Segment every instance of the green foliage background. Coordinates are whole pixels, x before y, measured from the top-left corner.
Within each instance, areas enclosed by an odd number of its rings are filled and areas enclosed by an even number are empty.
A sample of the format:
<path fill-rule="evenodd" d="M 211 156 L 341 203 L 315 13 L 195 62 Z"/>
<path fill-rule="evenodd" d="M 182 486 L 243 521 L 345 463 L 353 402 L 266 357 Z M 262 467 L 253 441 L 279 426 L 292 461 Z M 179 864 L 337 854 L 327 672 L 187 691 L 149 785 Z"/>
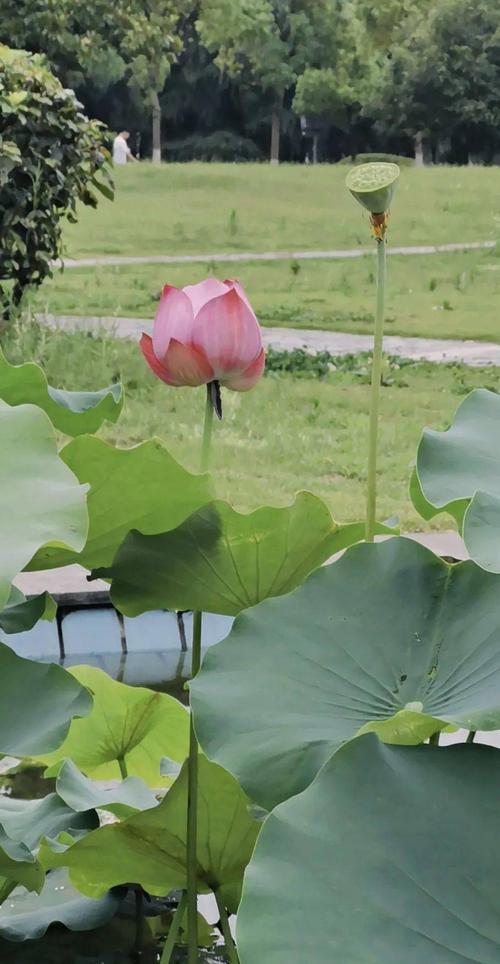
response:
<path fill-rule="evenodd" d="M 61 83 L 47 68 L 42 58 L 0 46 L 0 209 L 2 213 L 0 256 L 0 291 L 3 302 L 19 302 L 27 285 L 40 284 L 51 271 L 51 260 L 59 256 L 63 215 L 74 220 L 77 201 L 96 207 L 98 191 L 112 197 L 111 183 L 105 167 L 104 129 L 99 122 L 87 120 L 73 92 L 62 87 Z"/>
<path fill-rule="evenodd" d="M 160 110 L 163 118 L 162 150 L 169 159 L 244 160 L 269 156 L 271 117 L 277 112 L 281 128 L 281 160 L 300 160 L 311 151 L 311 137 L 302 135 L 299 116 L 306 113 L 319 127 L 319 157 L 337 161 L 341 156 L 383 150 L 412 156 L 414 137 L 422 132 L 429 158 L 464 163 L 470 154 L 491 163 L 499 147 L 500 77 L 500 12 L 495 0 L 417 0 L 386 0 L 375 5 L 362 0 L 118 0 L 114 5 L 97 0 L 81 5 L 68 1 L 41 4 L 36 0 L 0 0 L 0 41 L 44 54 L 65 85 L 73 87 L 91 115 L 100 118 L 114 130 L 130 129 L 133 148 L 148 157 L 151 149 L 151 113 Z"/>

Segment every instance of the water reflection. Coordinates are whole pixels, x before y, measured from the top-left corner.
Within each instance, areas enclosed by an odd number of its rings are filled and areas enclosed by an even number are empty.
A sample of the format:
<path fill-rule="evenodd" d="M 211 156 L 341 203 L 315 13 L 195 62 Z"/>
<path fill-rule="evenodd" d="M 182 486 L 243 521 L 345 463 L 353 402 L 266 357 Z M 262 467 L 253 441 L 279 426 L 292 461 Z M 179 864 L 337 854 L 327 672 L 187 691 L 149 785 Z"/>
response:
<path fill-rule="evenodd" d="M 0 959 L 3 964 L 158 964 L 169 925 L 170 914 L 145 921 L 141 948 L 137 948 L 137 934 L 135 922 L 130 915 L 119 913 L 109 924 L 93 931 L 73 933 L 58 925 L 53 925 L 42 940 L 13 943 L 0 939 Z M 198 964 L 226 964 L 226 960 L 219 948 L 215 950 L 200 949 Z M 171 964 L 186 964 L 186 951 L 180 946 L 172 955 Z"/>
<path fill-rule="evenodd" d="M 108 603 L 96 605 L 74 604 L 59 607 L 57 621 L 51 622 L 42 621 L 28 632 L 10 635 L 6 641 L 18 655 L 39 660 L 58 662 L 67 668 L 81 664 L 92 665 L 104 671 L 114 679 L 128 684 L 163 689 L 167 680 L 176 695 L 183 696 L 182 681 L 189 676 L 191 663 L 192 613 L 179 614 L 163 611 L 146 613 L 135 618 L 121 617 Z M 232 617 L 206 613 L 203 618 L 203 648 L 209 647 L 227 636 L 233 623 Z"/>
<path fill-rule="evenodd" d="M 3 775 L 0 775 L 0 794 L 11 796 L 18 799 L 39 799 L 44 797 L 55 790 L 56 780 L 51 778 L 43 778 L 44 767 L 30 766 L 23 767 L 18 767 L 14 772 Z"/>

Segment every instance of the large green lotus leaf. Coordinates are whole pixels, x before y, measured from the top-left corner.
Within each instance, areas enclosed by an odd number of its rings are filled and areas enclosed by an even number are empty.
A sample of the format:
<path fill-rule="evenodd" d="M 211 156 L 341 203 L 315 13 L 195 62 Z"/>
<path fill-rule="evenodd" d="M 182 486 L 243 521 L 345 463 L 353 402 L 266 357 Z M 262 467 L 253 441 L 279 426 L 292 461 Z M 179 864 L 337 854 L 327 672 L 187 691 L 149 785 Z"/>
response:
<path fill-rule="evenodd" d="M 310 572 L 323 564 L 332 554 L 364 538 L 364 524 L 337 525 L 324 501 L 307 492 L 301 492 L 291 505 L 283 508 L 263 507 L 247 514 L 238 513 L 227 502 L 212 502 L 193 514 L 175 530 L 159 535 L 146 537 L 137 532 L 130 533 L 119 550 L 111 567 L 96 570 L 95 575 L 112 580 L 112 600 L 119 610 L 130 616 L 159 608 L 206 611 L 229 615 L 235 615 L 266 598 L 289 592 L 302 582 Z"/>
<path fill-rule="evenodd" d="M 16 888 L 0 908 L 0 935 L 10 941 L 34 940 L 43 936 L 50 925 L 58 922 L 73 931 L 81 931 L 90 930 L 101 926 L 114 916 L 119 906 L 122 896 L 119 891 L 109 892 L 96 900 L 85 897 L 72 886 L 65 869 L 56 869 L 47 875 L 42 891 L 39 895 L 30 894 L 23 888 Z"/>
<path fill-rule="evenodd" d="M 70 669 L 72 676 L 93 694 L 93 711 L 84 719 L 75 719 L 63 744 L 54 752 L 38 758 L 50 767 L 52 772 L 58 772 L 63 762 L 68 758 L 88 776 L 101 780 L 118 779 L 121 773 L 118 760 L 124 761 L 129 776 L 140 777 L 148 786 L 158 787 L 166 782 L 160 776 L 160 763 L 165 754 L 175 761 L 183 761 L 187 755 L 189 738 L 189 715 L 185 707 L 172 697 L 146 688 L 131 686 L 115 681 L 102 671 L 91 666 L 81 666 Z"/>
<path fill-rule="evenodd" d="M 471 557 L 483 568 L 491 572 L 500 573 L 500 497 L 479 490 L 471 501 L 465 513 L 462 533 L 466 547 Z"/>
<path fill-rule="evenodd" d="M 92 705 L 91 695 L 72 675 L 56 664 L 41 663 L 20 657 L 5 645 L 0 644 L 0 752 L 17 756 L 26 756 L 53 751 L 65 740 L 72 718 L 84 716 L 90 712 Z"/>
<path fill-rule="evenodd" d="M 87 542 L 82 553 L 50 550 L 39 552 L 29 568 L 42 569 L 78 562 L 89 568 L 110 565 L 122 541 L 132 528 L 149 535 L 177 527 L 188 516 L 212 498 L 211 481 L 209 475 L 194 475 L 177 463 L 159 439 L 153 439 L 129 449 L 119 449 L 93 437 L 86 436 L 70 442 L 61 452 L 61 457 L 80 481 L 89 484 L 88 507 L 90 522 Z"/>
<path fill-rule="evenodd" d="M 448 511 L 449 506 L 462 500 L 470 500 L 478 489 L 500 496 L 500 443 L 498 435 L 498 425 L 500 421 L 500 395 L 484 389 L 477 389 L 465 398 L 457 409 L 452 425 L 444 432 L 425 429 L 418 447 L 416 468 L 418 480 L 425 499 L 438 511 Z"/>
<path fill-rule="evenodd" d="M 8 882 L 12 884 L 21 884 L 29 891 L 41 892 L 44 879 L 44 871 L 41 865 L 26 844 L 12 840 L 0 824 L 0 875 L 2 890 Z"/>
<path fill-rule="evenodd" d="M 53 544 L 80 551 L 85 543 L 88 523 L 86 504 L 86 487 L 82 486 L 58 455 L 54 430 L 46 414 L 31 404 L 12 407 L 0 401 L 0 482 L 1 502 L 0 525 L 0 610 L 4 607 L 8 598 L 13 578 L 25 567 L 37 550 L 49 544 Z"/>
<path fill-rule="evenodd" d="M 412 501 L 422 516 L 428 519 L 443 511 L 450 513 L 461 529 L 467 549 L 474 560 L 484 568 L 500 574 L 500 395 L 487 390 L 479 389 L 473 391 L 460 405 L 450 428 L 444 432 L 424 430 L 418 449 L 416 467 L 410 487 Z"/>
<path fill-rule="evenodd" d="M 5 833 L 12 841 L 23 844 L 31 851 L 36 850 L 42 837 L 56 837 L 63 831 L 92 830 L 100 824 L 94 809 L 87 812 L 77 812 L 63 801 L 57 793 L 52 793 L 41 799 L 29 800 L 0 796 L 0 825 Z"/>
<path fill-rule="evenodd" d="M 110 887 L 130 881 L 140 883 L 147 892 L 161 896 L 171 890 L 186 887 L 186 826 L 188 767 L 186 762 L 178 778 L 161 803 L 153 809 L 137 814 L 118 824 L 104 827 L 89 834 L 64 852 L 44 847 L 41 858 L 46 866 L 68 866 L 72 882 L 85 895 L 98 897 Z M 199 762 L 199 787 L 197 847 L 199 892 L 219 889 L 228 909 L 235 912 L 239 901 L 244 870 L 251 856 L 260 824 L 249 815 L 247 798 L 231 775 L 200 755 Z"/>
<path fill-rule="evenodd" d="M 138 777 L 129 777 L 111 787 L 103 787 L 101 783 L 96 783 L 81 773 L 71 760 L 66 760 L 58 775 L 56 783 L 56 791 L 59 797 L 70 807 L 75 811 L 82 812 L 97 808 L 109 811 L 120 817 L 127 816 L 138 810 L 152 809 L 158 802 L 152 791 Z"/>
<path fill-rule="evenodd" d="M 63 391 L 49 386 L 42 368 L 31 362 L 20 365 L 11 365 L 0 350 L 0 398 L 9 404 L 15 406 L 26 403 L 34 404 L 45 411 L 53 424 L 59 431 L 71 436 L 96 432 L 105 420 L 114 422 L 118 419 L 123 403 L 122 388 L 118 383 L 96 392 Z"/>
<path fill-rule="evenodd" d="M 372 735 L 352 741 L 331 759 L 306 791 L 278 807 L 264 826 L 246 876 L 237 926 L 237 939 L 241 964 L 332 964 L 466 964 L 496 964 L 500 959 L 500 816 L 497 803 L 500 795 L 500 751 L 485 746 L 461 745 L 446 748 L 427 746 L 408 748 L 383 746 Z"/>
<path fill-rule="evenodd" d="M 208 650 L 199 676 L 190 684 L 196 729 L 205 753 L 235 774 L 251 797 L 268 809 L 305 788 L 334 750 L 363 730 L 377 730 L 387 743 L 416 744 L 448 724 L 474 730 L 500 729 L 500 579 L 469 562 L 451 566 L 411 539 L 393 538 L 379 544 L 361 544 L 348 550 L 337 562 L 314 573 L 302 587 L 283 599 L 269 600 L 239 617 L 227 639 Z"/>
<path fill-rule="evenodd" d="M 452 515 L 458 527 L 461 528 L 463 521 L 464 515 L 469 503 L 468 499 L 461 499 L 448 503 L 445 508 L 437 508 L 433 505 L 425 498 L 419 479 L 416 468 L 414 468 L 410 478 L 409 490 L 411 501 L 421 517 L 427 521 L 431 520 L 437 515 L 444 511 Z"/>
<path fill-rule="evenodd" d="M 45 592 L 27 599 L 21 591 L 15 586 L 11 586 L 9 597 L 4 608 L 0 613 L 0 627 L 5 633 L 10 634 L 28 631 L 40 620 L 51 620 L 55 617 L 57 609 L 56 603 L 49 593 Z"/>

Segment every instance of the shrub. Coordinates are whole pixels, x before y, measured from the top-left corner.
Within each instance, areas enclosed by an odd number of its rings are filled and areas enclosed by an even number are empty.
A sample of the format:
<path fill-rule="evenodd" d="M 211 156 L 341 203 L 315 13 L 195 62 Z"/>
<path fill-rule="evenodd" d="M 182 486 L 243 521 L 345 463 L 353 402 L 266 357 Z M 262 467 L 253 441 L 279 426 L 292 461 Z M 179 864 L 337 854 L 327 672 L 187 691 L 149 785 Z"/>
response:
<path fill-rule="evenodd" d="M 51 271 L 51 261 L 60 255 L 62 219 L 76 220 L 77 201 L 93 206 L 97 204 L 96 190 L 112 199 L 112 184 L 107 167 L 108 152 L 103 146 L 106 134 L 104 126 L 85 117 L 73 92 L 65 89 L 46 67 L 42 57 L 0 46 L 0 208 L 2 215 L 0 254 L 0 288 L 4 307 L 9 300 L 19 303 L 26 286 L 40 284 Z"/>
<path fill-rule="evenodd" d="M 262 160 L 262 154 L 255 142 L 248 138 L 237 135 L 230 131 L 220 130 L 206 136 L 193 135 L 181 141 L 171 142 L 169 146 L 169 155 L 171 159 L 179 162 L 195 160 L 214 162 L 224 162 L 255 161 Z"/>
<path fill-rule="evenodd" d="M 340 164 L 362 164 L 372 162 L 385 162 L 396 163 L 400 166 L 413 166 L 415 163 L 414 158 L 401 155 L 380 152 L 376 153 L 364 153 L 356 155 L 353 163 L 352 157 L 346 157 L 339 161 Z"/>
<path fill-rule="evenodd" d="M 369 382 L 372 356 L 370 352 L 361 352 L 353 354 L 335 355 L 325 350 L 313 352 L 303 348 L 297 348 L 290 350 L 279 350 L 269 347 L 266 353 L 266 365 L 265 374 L 269 377 L 286 374 L 301 378 L 322 378 L 339 372 L 348 373 L 365 382 Z M 382 387 L 396 384 L 400 387 L 405 387 L 406 383 L 396 375 L 405 368 L 424 369 L 430 364 L 424 361 L 402 358 L 398 356 L 385 355 L 381 383 Z M 456 365 L 450 367 L 456 372 Z M 458 393 L 462 393 L 461 385 Z"/>

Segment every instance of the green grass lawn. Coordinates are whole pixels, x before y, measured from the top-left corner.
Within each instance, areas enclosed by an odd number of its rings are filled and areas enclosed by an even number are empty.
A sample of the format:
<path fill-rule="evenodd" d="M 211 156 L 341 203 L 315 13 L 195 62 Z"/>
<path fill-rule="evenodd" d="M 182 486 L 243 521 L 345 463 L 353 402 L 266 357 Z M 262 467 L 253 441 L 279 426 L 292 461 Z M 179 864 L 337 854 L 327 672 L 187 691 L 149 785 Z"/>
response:
<path fill-rule="evenodd" d="M 346 166 L 241 165 L 192 163 L 155 168 L 147 163 L 116 169 L 116 201 L 101 200 L 97 210 L 82 208 L 78 225 L 68 225 L 65 238 L 68 257 L 108 254 L 129 255 L 207 253 L 206 263 L 188 265 L 150 265 L 69 269 L 46 282 L 35 298 L 36 309 L 61 314 L 152 317 L 163 283 L 188 284 L 212 274 L 220 277 L 237 276 L 246 287 L 263 324 L 322 328 L 366 333 L 372 330 L 374 260 L 369 256 L 352 260 L 218 263 L 209 254 L 224 251 L 311 250 L 371 245 L 367 217 L 344 189 Z M 500 290 L 500 260 L 497 250 L 409 257 L 391 256 L 389 263 L 387 332 L 396 334 L 500 340 L 497 303 Z M 390 243 L 394 245 L 484 240 L 496 240 L 500 227 L 500 168 L 441 167 L 420 169 L 404 167 L 391 218 Z"/>
<path fill-rule="evenodd" d="M 362 518 L 364 507 L 369 386 L 362 370 L 332 373 L 326 380 L 268 375 L 250 394 L 224 393 L 224 421 L 216 427 L 213 466 L 219 496 L 230 499 L 238 508 L 249 509 L 263 503 L 281 505 L 290 501 L 298 490 L 306 488 L 325 498 L 339 522 Z M 150 375 L 136 346 L 128 342 L 26 330 L 17 341 L 11 340 L 6 347 L 7 357 L 16 362 L 32 357 L 43 365 L 51 382 L 60 387 L 88 389 L 100 387 L 121 376 L 128 394 L 124 411 L 118 424 L 105 426 L 101 435 L 121 445 L 135 444 L 152 435 L 160 435 L 176 458 L 194 470 L 197 465 L 204 397 L 203 389 L 169 389 Z M 477 370 L 460 366 L 416 365 L 391 373 L 382 391 L 379 472 L 379 519 L 398 515 L 405 529 L 428 529 L 412 508 L 407 497 L 408 480 L 422 426 L 445 428 L 463 395 L 477 385 L 500 389 L 500 369 Z M 452 528 L 451 520 L 444 516 L 434 521 L 435 528 Z"/>
<path fill-rule="evenodd" d="M 153 318 L 162 286 L 166 281 L 178 285 L 196 282 L 213 273 L 220 277 L 237 276 L 245 286 L 261 322 L 265 325 L 316 328 L 371 334 L 373 325 L 374 259 L 369 257 L 346 261 L 258 262 L 236 264 L 150 265 L 72 269 L 46 283 L 36 297 L 36 310 L 62 314 Z M 455 337 L 500 341 L 500 259 L 494 250 L 488 251 L 408 257 L 392 256 L 388 264 L 387 333 L 447 338 Z"/>
<path fill-rule="evenodd" d="M 148 163 L 115 169 L 116 198 L 113 204 L 102 199 L 97 210 L 82 208 L 79 223 L 66 229 L 67 255 L 74 257 L 96 254 L 130 255 L 207 253 L 229 251 L 301 250 L 358 247 L 369 243 L 367 217 L 349 195 L 344 183 L 348 168 L 344 165 L 281 165 L 277 167 L 266 164 L 169 164 L 157 169 Z M 497 240 L 500 229 L 500 168 L 444 167 L 429 168 L 403 168 L 392 214 L 390 244 L 431 244 L 453 241 Z"/>

